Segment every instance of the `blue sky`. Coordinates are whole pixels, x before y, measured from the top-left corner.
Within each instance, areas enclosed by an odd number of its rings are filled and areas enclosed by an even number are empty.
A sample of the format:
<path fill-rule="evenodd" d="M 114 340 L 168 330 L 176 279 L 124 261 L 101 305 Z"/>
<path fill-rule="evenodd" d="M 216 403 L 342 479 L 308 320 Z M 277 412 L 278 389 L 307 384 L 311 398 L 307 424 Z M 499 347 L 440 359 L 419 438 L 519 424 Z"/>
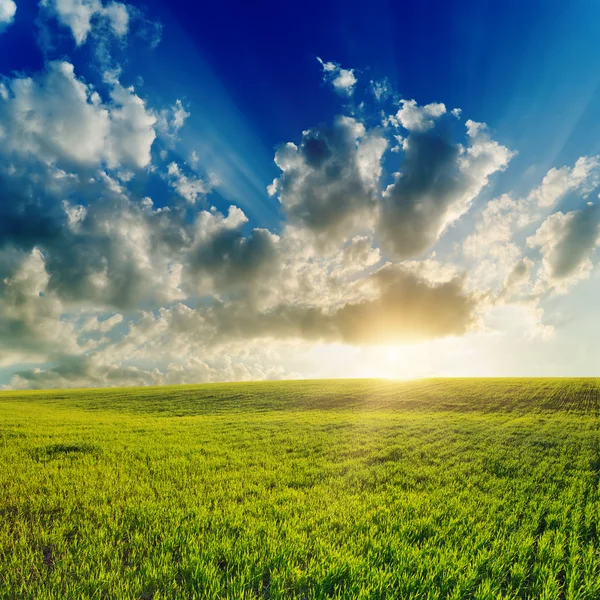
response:
<path fill-rule="evenodd" d="M 244 197 L 252 193 L 247 184 L 259 186 L 263 202 L 274 207 L 259 216 L 272 219 L 278 211 L 277 203 L 266 195 L 266 186 L 277 174 L 272 150 L 283 141 L 296 139 L 303 129 L 331 119 L 340 109 L 340 101 L 321 80 L 316 55 L 357 70 L 365 80 L 387 78 L 395 92 L 423 103 L 438 102 L 459 107 L 474 120 L 486 122 L 509 147 L 518 148 L 519 156 L 497 182 L 499 188 L 507 177 L 506 187 L 544 173 L 554 164 L 568 164 L 583 153 L 597 153 L 600 71 L 592 66 L 600 59 L 596 30 L 600 9 L 596 2 L 503 2 L 469 2 L 367 3 L 305 2 L 287 6 L 276 3 L 174 3 L 152 2 L 137 4 L 152 21 L 162 23 L 161 43 L 150 51 L 137 40 L 121 53 L 123 70 L 128 81 L 144 78 L 143 93 L 161 105 L 183 97 L 194 110 L 183 133 L 187 147 L 208 136 L 242 158 L 256 181 L 239 182 Z M 2 45 L 8 49 L 0 58 L 0 72 L 33 71 L 43 67 L 43 53 L 36 41 L 37 1 L 20 1 L 14 24 L 3 34 Z M 68 55 L 84 76 L 98 77 L 97 69 L 88 67 L 90 47 L 75 50 L 65 31 L 54 55 Z M 246 209 L 260 211 L 258 193 Z"/>
<path fill-rule="evenodd" d="M 473 2 L 131 3 L 96 0 L 0 0 L 0 168 L 0 338 L 0 385 L 19 387 L 144 384 L 287 377 L 595 374 L 596 247 L 600 238 L 600 219 L 595 208 L 600 174 L 600 44 L 596 31 L 600 9 L 596 2 Z"/>

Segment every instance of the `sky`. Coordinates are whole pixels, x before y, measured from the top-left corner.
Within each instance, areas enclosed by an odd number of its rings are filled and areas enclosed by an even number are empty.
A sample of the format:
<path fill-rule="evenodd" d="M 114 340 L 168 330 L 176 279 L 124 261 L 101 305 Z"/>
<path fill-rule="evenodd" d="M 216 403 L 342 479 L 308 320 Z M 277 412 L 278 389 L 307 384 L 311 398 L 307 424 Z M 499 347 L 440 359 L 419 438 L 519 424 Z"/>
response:
<path fill-rule="evenodd" d="M 0 0 L 0 389 L 90 387 L 332 377 L 557 376 L 600 375 L 599 269 L 600 219 L 600 41 L 597 35 L 600 7 L 596 1 L 537 1 L 301 2 L 127 3 L 99 0 Z"/>

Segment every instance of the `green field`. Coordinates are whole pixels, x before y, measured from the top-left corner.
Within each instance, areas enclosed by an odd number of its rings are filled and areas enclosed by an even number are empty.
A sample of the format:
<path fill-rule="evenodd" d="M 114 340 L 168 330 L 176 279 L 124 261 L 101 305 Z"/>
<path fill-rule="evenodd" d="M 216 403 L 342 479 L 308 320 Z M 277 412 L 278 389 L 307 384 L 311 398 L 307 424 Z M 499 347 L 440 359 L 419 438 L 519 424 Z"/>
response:
<path fill-rule="evenodd" d="M 0 393 L 0 598 L 214 598 L 257 599 L 378 598 L 399 599 L 600 598 L 599 405 L 600 381 L 589 379 L 541 379 L 439 380 L 408 382 L 360 380 L 251 383 L 156 388 Z"/>

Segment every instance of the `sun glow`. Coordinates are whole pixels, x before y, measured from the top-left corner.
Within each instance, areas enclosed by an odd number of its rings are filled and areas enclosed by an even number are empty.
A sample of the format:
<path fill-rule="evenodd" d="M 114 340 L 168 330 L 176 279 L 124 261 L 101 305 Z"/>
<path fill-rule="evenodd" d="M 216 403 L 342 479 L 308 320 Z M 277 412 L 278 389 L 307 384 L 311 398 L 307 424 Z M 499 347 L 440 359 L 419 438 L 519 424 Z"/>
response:
<path fill-rule="evenodd" d="M 294 355 L 296 359 L 285 365 L 290 372 L 306 373 L 308 378 L 363 378 L 414 379 L 432 377 L 479 377 L 493 375 L 503 354 L 502 337 L 489 332 L 478 332 L 462 338 L 453 337 L 411 344 L 397 344 L 358 346 L 342 344 L 318 344 Z"/>
<path fill-rule="evenodd" d="M 400 357 L 401 353 L 399 348 L 395 346 L 392 346 L 387 348 L 385 352 L 385 357 L 387 361 L 394 363 L 398 361 Z"/>

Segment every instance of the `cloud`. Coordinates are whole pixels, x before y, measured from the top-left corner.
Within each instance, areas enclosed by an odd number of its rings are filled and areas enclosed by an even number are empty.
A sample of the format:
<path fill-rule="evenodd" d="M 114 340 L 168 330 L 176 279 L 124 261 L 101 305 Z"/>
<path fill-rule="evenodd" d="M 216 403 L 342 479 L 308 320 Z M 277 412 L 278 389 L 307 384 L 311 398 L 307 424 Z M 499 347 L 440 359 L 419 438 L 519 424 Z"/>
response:
<path fill-rule="evenodd" d="M 278 247 L 279 237 L 264 229 L 255 229 L 245 236 L 241 229 L 248 219 L 238 207 L 230 207 L 226 217 L 216 211 L 201 211 L 195 224 L 196 234 L 188 255 L 189 261 L 185 273 L 188 283 L 204 294 L 243 294 L 247 299 L 264 291 L 262 287 L 270 287 L 278 264 Z"/>
<path fill-rule="evenodd" d="M 127 199 L 105 194 L 104 201 L 90 205 L 76 231 L 62 229 L 62 237 L 45 246 L 47 254 L 46 264 L 50 276 L 49 287 L 69 303 L 83 303 L 89 306 L 134 309 L 143 306 L 155 306 L 181 299 L 181 256 L 186 238 L 186 234 L 181 222 L 167 213 L 134 203 Z"/>
<path fill-rule="evenodd" d="M 356 345 L 406 342 L 461 334 L 477 325 L 480 297 L 465 289 L 463 277 L 451 272 L 438 270 L 436 282 L 428 280 L 425 274 L 435 266 L 414 264 L 406 267 L 402 265 L 387 265 L 359 282 L 347 280 L 345 288 L 354 290 L 336 297 L 327 295 L 327 284 L 320 291 L 320 295 L 302 297 L 299 290 L 291 297 L 274 295 L 268 307 L 249 301 L 246 294 L 231 300 L 198 305 L 195 309 L 179 304 L 143 315 L 141 319 L 131 324 L 128 333 L 105 352 L 112 363 L 119 360 L 179 360 L 187 356 L 231 356 L 247 350 L 252 356 L 258 348 L 267 349 L 271 343 L 287 341 L 301 343 L 322 341 L 347 343 Z"/>
<path fill-rule="evenodd" d="M 477 263 L 473 271 L 473 278 L 481 284 L 490 287 L 500 287 L 500 293 L 503 298 L 509 298 L 520 286 L 515 285 L 524 262 L 521 248 L 514 240 L 515 233 L 539 219 L 538 208 L 527 198 L 514 199 L 510 194 L 505 194 L 489 201 L 477 219 L 474 232 L 467 236 L 462 243 L 463 254 Z"/>
<path fill-rule="evenodd" d="M 197 201 L 199 197 L 203 197 L 211 190 L 211 185 L 202 179 L 194 176 L 186 176 L 175 162 L 171 162 L 168 167 L 168 174 L 170 183 L 180 196 L 185 199 L 188 203 L 193 204 Z"/>
<path fill-rule="evenodd" d="M 473 200 L 487 184 L 491 175 L 505 169 L 513 154 L 510 150 L 491 139 L 485 125 L 468 120 L 466 124 L 467 132 L 467 146 L 453 143 L 436 131 L 417 124 L 403 143 L 404 159 L 395 182 L 385 189 L 378 226 L 384 248 L 399 258 L 408 258 L 415 256 L 431 247 L 448 227 L 467 211 Z"/>
<path fill-rule="evenodd" d="M 410 131 L 423 132 L 427 131 L 434 127 L 435 121 L 437 119 L 446 113 L 446 106 L 442 103 L 432 103 L 421 107 L 417 105 L 416 100 L 401 100 L 401 107 L 397 113 L 396 118 L 404 128 Z"/>
<path fill-rule="evenodd" d="M 371 91 L 377 102 L 383 101 L 392 95 L 392 89 L 387 77 L 382 80 L 377 81 L 372 79 L 370 82 Z"/>
<path fill-rule="evenodd" d="M 375 265 L 381 261 L 381 253 L 379 248 L 374 248 L 372 240 L 367 236 L 356 236 L 340 250 L 336 260 L 340 265 L 333 272 L 335 276 L 345 276 L 353 274 Z"/>
<path fill-rule="evenodd" d="M 177 140 L 178 133 L 183 126 L 186 120 L 190 117 L 190 113 L 186 111 L 181 100 L 177 99 L 174 105 L 168 108 L 163 109 L 158 113 L 156 129 L 160 136 L 167 140 L 172 147 Z"/>
<path fill-rule="evenodd" d="M 2 144 L 0 153 L 9 154 L 31 155 L 44 162 L 70 166 L 76 165 L 93 166 L 104 164 L 111 168 L 126 166 L 138 169 L 149 165 L 151 147 L 155 137 L 154 126 L 156 119 L 146 108 L 144 101 L 135 94 L 133 87 L 126 88 L 114 81 L 110 87 L 110 102 L 104 102 L 94 88 L 75 76 L 73 64 L 57 61 L 48 64 L 44 72 L 34 77 L 19 77 L 9 81 L 0 100 L 0 140 Z"/>
<path fill-rule="evenodd" d="M 535 265 L 535 261 L 528 257 L 518 259 L 504 280 L 502 291 L 501 298 L 510 300 L 512 297 L 521 295 L 525 288 L 529 288 L 529 286 Z"/>
<path fill-rule="evenodd" d="M 290 142 L 280 147 L 275 154 L 275 162 L 283 173 L 269 188 L 269 194 L 278 196 L 291 221 L 309 229 L 325 243 L 335 243 L 372 217 L 377 198 L 382 156 L 387 147 L 387 141 L 375 131 L 367 132 L 363 124 L 350 117 L 338 117 L 330 127 L 319 127 L 305 131 L 299 146 Z"/>
<path fill-rule="evenodd" d="M 99 27 L 107 26 L 111 34 L 121 38 L 127 34 L 129 26 L 129 13 L 125 4 L 113 1 L 105 5 L 101 0 L 43 0 L 40 4 L 64 26 L 69 28 L 77 45 L 83 45 L 96 23 Z"/>
<path fill-rule="evenodd" d="M 588 278 L 593 267 L 590 255 L 598 244 L 600 235 L 600 207 L 596 205 L 588 205 L 582 209 L 569 212 L 565 214 L 561 212 L 554 213 L 544 221 L 534 235 L 527 239 L 527 245 L 532 248 L 539 248 L 542 255 L 542 270 L 538 282 L 538 289 L 553 288 L 559 292 L 566 292 L 575 281 Z"/>
<path fill-rule="evenodd" d="M 324 80 L 330 82 L 338 93 L 345 96 L 350 96 L 353 94 L 354 88 L 357 82 L 353 69 L 342 69 L 337 63 L 329 62 L 324 62 L 321 58 L 317 57 L 317 59 L 323 68 Z"/>
<path fill-rule="evenodd" d="M 544 178 L 540 186 L 531 192 L 530 198 L 543 208 L 552 207 L 568 193 L 577 190 L 585 197 L 600 183 L 600 156 L 587 157 L 583 156 L 578 159 L 573 167 L 564 166 L 558 169 L 554 168 L 550 169 Z"/>
<path fill-rule="evenodd" d="M 298 373 L 287 373 L 282 367 L 274 366 L 255 365 L 229 359 L 222 359 L 213 366 L 194 356 L 183 361 L 170 363 L 162 369 L 154 368 L 145 368 L 133 365 L 123 365 L 102 361 L 92 355 L 79 357 L 65 357 L 58 366 L 22 370 L 12 377 L 10 388 L 15 389 L 29 389 L 110 387 L 172 385 L 182 384 L 239 381 L 275 380 L 290 378 L 298 378 Z"/>
<path fill-rule="evenodd" d="M 474 232 L 465 239 L 462 245 L 464 255 L 478 260 L 474 278 L 489 285 L 501 283 L 504 278 L 502 297 L 511 297 L 513 293 L 512 277 L 517 275 L 523 266 L 527 265 L 527 284 L 532 283 L 533 261 L 522 256 L 523 250 L 517 242 L 518 233 L 534 223 L 542 221 L 546 209 L 552 207 L 568 193 L 576 191 L 584 198 L 598 185 L 598 157 L 583 157 L 578 159 L 572 167 L 564 166 L 559 169 L 551 168 L 540 184 L 522 198 L 516 198 L 509 194 L 490 200 L 477 219 Z M 532 236 L 527 244 L 531 248 L 539 247 L 548 252 L 556 242 L 556 236 L 562 235 L 571 216 L 565 222 L 561 212 L 548 217 L 546 224 L 541 227 L 539 237 Z M 557 279 L 553 263 L 558 254 L 551 252 L 554 259 L 548 259 L 542 278 L 535 287 L 535 294 L 542 293 L 552 281 L 560 285 L 561 275 Z M 576 253 L 562 252 L 559 247 L 556 251 L 563 256 L 562 260 L 579 262 Z M 595 222 L 595 209 L 587 208 L 578 219 L 590 218 L 590 225 Z M 584 252 L 589 242 L 584 235 L 580 241 Z M 586 272 L 590 264 L 584 263 L 581 275 Z M 523 291 L 527 288 L 524 281 L 517 286 Z M 563 284 L 571 278 L 568 274 Z M 575 230 L 581 231 L 581 224 Z M 527 291 L 533 295 L 533 288 Z"/>
<path fill-rule="evenodd" d="M 245 309 L 235 310 L 225 305 L 213 308 L 207 316 L 216 322 L 216 329 L 223 340 L 235 337 L 282 339 L 288 338 L 357 344 L 373 344 L 411 342 L 438 337 L 463 334 L 476 324 L 477 298 L 464 290 L 462 279 L 457 277 L 445 282 L 432 283 L 400 265 L 387 265 L 369 277 L 364 283 L 371 288 L 370 292 L 363 300 L 345 303 L 335 308 L 282 304 L 257 314 L 248 314 Z"/>
<path fill-rule="evenodd" d="M 80 332 L 84 333 L 89 332 L 95 332 L 106 333 L 123 321 L 123 315 L 119 314 L 116 314 L 106 319 L 101 320 L 96 316 L 91 317 L 88 319 L 81 325 Z"/>
<path fill-rule="evenodd" d="M 33 173 L 26 169 L 26 175 L 0 177 L 0 252 L 24 251 L 29 253 L 35 248 L 42 252 L 44 265 L 48 275 L 48 289 L 70 306 L 137 308 L 181 299 L 181 258 L 188 240 L 190 224 L 186 224 L 184 216 L 176 211 L 154 210 L 150 201 L 136 202 L 106 173 L 100 172 L 94 178 L 61 177 L 58 184 L 47 174 L 35 182 L 22 178 Z M 64 198 L 80 198 L 83 187 L 90 202 L 86 206 Z M 6 276 L 10 276 L 13 270 L 10 264 L 4 267 Z"/>
<path fill-rule="evenodd" d="M 275 348 L 306 347 L 316 343 L 356 345 L 405 344 L 465 334 L 480 327 L 485 313 L 512 302 L 543 332 L 540 299 L 548 290 L 561 290 L 590 273 L 600 220 L 595 207 L 551 215 L 528 241 L 528 257 L 514 233 L 542 217 L 541 207 L 552 206 L 572 190 L 587 195 L 597 183 L 598 157 L 583 157 L 573 166 L 550 170 L 540 186 L 522 199 L 508 193 L 489 202 L 475 219 L 475 230 L 463 242 L 463 253 L 449 254 L 437 240 L 463 217 L 493 175 L 505 169 L 514 153 L 493 139 L 484 124 L 466 120 L 466 134 L 457 137 L 459 110 L 447 111 L 445 104 L 402 100 L 388 117 L 370 111 L 369 103 L 395 101 L 387 81 L 373 82 L 357 112 L 305 130 L 297 140 L 280 146 L 274 155 L 279 174 L 267 191 L 281 202 L 282 222 L 268 230 L 219 196 L 211 203 L 214 180 L 205 181 L 176 156 L 198 163 L 198 155 L 178 138 L 190 114 L 188 105 L 179 99 L 154 107 L 129 86 L 115 64 L 108 70 L 98 52 L 109 38 L 113 47 L 120 46 L 138 9 L 98 0 L 47 0 L 44 7 L 72 32 L 76 45 L 92 42 L 89 54 L 100 59 L 102 77 L 82 77 L 68 60 L 49 62 L 40 72 L 4 78 L 0 84 L 0 364 L 42 363 L 39 368 L 19 368 L 10 385 L 17 387 L 136 385 L 286 377 L 291 374 L 282 367 Z M 326 78 L 345 100 L 361 91 L 354 70 L 320 60 Z M 477 262 L 467 273 L 460 262 Z"/>
<path fill-rule="evenodd" d="M 28 253 L 13 253 L 14 269 L 11 275 L 0 280 L 0 364 L 13 364 L 22 361 L 43 361 L 59 346 L 65 353 L 78 354 L 80 350 L 75 339 L 75 330 L 73 324 L 61 319 L 63 308 L 61 301 L 48 290 L 49 278 L 41 252 L 35 249 Z"/>
<path fill-rule="evenodd" d="M 17 7 L 16 3 L 12 0 L 0 0 L 0 33 L 13 22 L 16 13 Z"/>
<path fill-rule="evenodd" d="M 267 349 L 275 342 L 282 343 L 286 340 L 313 343 L 319 340 L 357 345 L 406 342 L 463 334 L 478 323 L 478 298 L 465 291 L 461 277 L 431 283 L 410 269 L 389 265 L 369 276 L 368 283 L 373 292 L 360 301 L 346 303 L 332 309 L 298 304 L 279 304 L 266 311 L 254 310 L 249 305 L 224 303 L 193 309 L 181 304 L 161 309 L 156 313 L 144 313 L 141 319 L 129 325 L 129 332 L 113 343 L 102 343 L 92 352 L 53 353 L 54 366 L 22 370 L 12 378 L 11 387 L 18 388 L 142 385 L 294 377 L 275 364 Z M 122 322 L 117 314 L 107 320 L 89 319 L 80 330 L 80 334 L 109 331 Z M 165 366 L 143 366 L 157 363 Z"/>
<path fill-rule="evenodd" d="M 475 257 L 479 257 L 483 254 L 487 254 L 494 245 L 506 243 L 511 241 L 516 230 L 529 224 L 536 218 L 536 213 L 531 212 L 531 207 L 527 200 L 515 199 L 509 194 L 505 194 L 497 198 L 489 201 L 477 220 L 475 231 L 464 240 L 463 249 L 466 254 Z"/>

